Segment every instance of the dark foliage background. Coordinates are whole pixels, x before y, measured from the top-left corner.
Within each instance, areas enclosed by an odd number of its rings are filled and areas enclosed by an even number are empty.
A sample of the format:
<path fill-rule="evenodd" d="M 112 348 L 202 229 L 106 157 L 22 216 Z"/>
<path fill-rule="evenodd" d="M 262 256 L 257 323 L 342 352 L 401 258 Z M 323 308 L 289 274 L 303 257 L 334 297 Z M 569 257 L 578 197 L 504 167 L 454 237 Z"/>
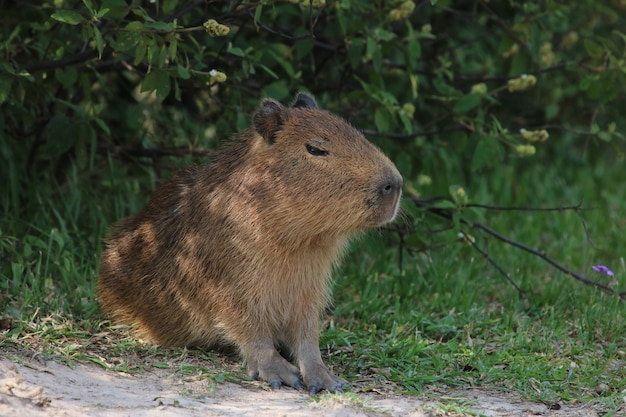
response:
<path fill-rule="evenodd" d="M 5 294 L 17 294 L 22 276 L 45 277 L 49 259 L 93 280 L 93 270 L 107 225 L 139 209 L 159 181 L 177 167 L 194 162 L 204 162 L 209 152 L 249 123 L 249 115 L 263 96 L 288 102 L 299 89 L 314 93 L 321 105 L 349 119 L 390 155 L 405 177 L 407 195 L 445 195 L 454 182 L 476 190 L 492 205 L 504 199 L 512 204 L 541 205 L 546 194 L 512 182 L 504 187 L 506 194 L 492 195 L 486 184 L 557 164 L 567 167 L 563 181 L 589 160 L 609 164 L 624 163 L 624 97 L 626 93 L 626 4 L 622 1 L 521 1 L 451 0 L 411 1 L 319 0 L 315 1 L 121 0 L 52 0 L 38 1 L 0 0 L 0 230 L 2 237 L 0 268 Z M 66 235 L 87 248 L 91 256 L 78 263 L 68 251 Z"/>

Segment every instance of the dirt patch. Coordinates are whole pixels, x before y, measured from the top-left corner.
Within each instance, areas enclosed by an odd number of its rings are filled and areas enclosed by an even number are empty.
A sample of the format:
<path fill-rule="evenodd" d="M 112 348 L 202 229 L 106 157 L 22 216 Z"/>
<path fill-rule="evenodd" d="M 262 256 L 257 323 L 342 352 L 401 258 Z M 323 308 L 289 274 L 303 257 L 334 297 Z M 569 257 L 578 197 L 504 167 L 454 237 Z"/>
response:
<path fill-rule="evenodd" d="M 70 416 L 204 416 L 253 416 L 257 417 L 276 416 L 409 416 L 414 417 L 448 415 L 522 416 L 578 417 L 599 415 L 591 407 L 580 404 L 562 404 L 560 410 L 550 410 L 546 405 L 523 400 L 512 394 L 479 389 L 428 391 L 423 398 L 386 392 L 360 392 L 357 386 L 353 392 L 340 395 L 325 394 L 315 398 L 292 389 L 268 390 L 261 384 L 255 382 L 235 383 L 215 383 L 192 376 L 182 376 L 172 370 L 154 368 L 133 374 L 111 371 L 92 364 L 79 364 L 72 368 L 56 362 L 14 361 L 0 357 L 0 415 L 16 417 Z"/>

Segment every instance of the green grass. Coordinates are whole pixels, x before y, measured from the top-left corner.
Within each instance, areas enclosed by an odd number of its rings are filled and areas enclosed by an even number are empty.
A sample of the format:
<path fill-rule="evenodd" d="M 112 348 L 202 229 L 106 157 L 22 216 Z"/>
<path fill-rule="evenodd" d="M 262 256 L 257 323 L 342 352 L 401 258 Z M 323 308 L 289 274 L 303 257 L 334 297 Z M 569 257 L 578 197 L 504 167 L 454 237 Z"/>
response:
<path fill-rule="evenodd" d="M 404 251 L 401 266 L 393 235 L 374 231 L 355 244 L 337 275 L 334 308 L 322 336 L 322 350 L 328 364 L 351 381 L 373 387 L 382 380 L 390 380 L 406 392 L 422 392 L 431 385 L 478 386 L 517 392 L 522 396 L 549 404 L 571 401 L 591 402 L 606 416 L 623 409 L 626 386 L 626 307 L 621 300 L 578 282 L 539 259 L 503 243 L 468 230 L 498 263 L 525 292 L 525 299 L 476 251 L 457 239 L 455 230 L 430 235 L 426 232 L 442 225 L 440 220 L 426 215 L 418 225 L 420 236 L 410 242 L 422 246 L 412 255 Z M 0 318 L 9 319 L 14 327 L 0 336 L 0 350 L 18 357 L 32 351 L 70 363 L 90 361 L 112 369 L 139 371 L 149 365 L 205 375 L 211 381 L 236 380 L 244 375 L 239 364 L 210 352 L 165 349 L 143 344 L 108 323 L 100 314 L 93 296 L 101 242 L 110 222 L 141 209 L 156 181 L 149 171 L 137 166 L 127 169 L 111 160 L 88 175 L 71 171 L 63 185 L 16 184 L 29 187 L 25 198 L 12 197 L 4 202 L 0 228 Z M 626 221 L 626 189 L 623 185 L 623 161 L 540 164 L 521 160 L 463 184 L 473 202 L 507 206 L 565 206 L 581 202 L 596 209 L 582 212 L 592 241 L 588 239 L 577 212 L 487 212 L 476 210 L 465 214 L 516 240 L 543 251 L 566 267 L 596 279 L 590 265 L 607 264 L 616 274 L 605 282 L 626 290 L 626 242 L 623 231 Z M 422 191 L 424 195 L 440 194 L 448 182 L 460 182 L 453 172 Z M 413 212 L 407 200 L 405 218 Z"/>

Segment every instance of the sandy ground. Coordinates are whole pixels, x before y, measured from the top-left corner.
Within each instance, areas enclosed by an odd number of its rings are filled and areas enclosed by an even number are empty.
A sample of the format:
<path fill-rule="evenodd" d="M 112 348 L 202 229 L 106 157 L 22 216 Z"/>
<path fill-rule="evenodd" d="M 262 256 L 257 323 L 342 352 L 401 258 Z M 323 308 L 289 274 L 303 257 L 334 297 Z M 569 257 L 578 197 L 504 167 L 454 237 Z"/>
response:
<path fill-rule="evenodd" d="M 14 361 L 0 354 L 0 417 L 84 416 L 109 416 L 113 417 L 138 416 L 201 416 L 205 417 L 220 416 L 291 416 L 333 417 L 356 416 L 464 416 L 474 415 L 497 416 L 528 416 L 569 417 L 598 416 L 598 412 L 581 404 L 560 404 L 560 410 L 549 410 L 546 405 L 523 400 L 512 394 L 480 389 L 430 391 L 422 398 L 372 390 L 365 392 L 355 388 L 355 392 L 339 395 L 323 395 L 315 397 L 287 388 L 276 391 L 267 390 L 262 383 L 248 382 L 242 384 L 214 383 L 191 376 L 180 375 L 170 369 L 153 368 L 134 374 L 106 370 L 94 364 L 77 364 L 74 368 L 52 361 Z"/>

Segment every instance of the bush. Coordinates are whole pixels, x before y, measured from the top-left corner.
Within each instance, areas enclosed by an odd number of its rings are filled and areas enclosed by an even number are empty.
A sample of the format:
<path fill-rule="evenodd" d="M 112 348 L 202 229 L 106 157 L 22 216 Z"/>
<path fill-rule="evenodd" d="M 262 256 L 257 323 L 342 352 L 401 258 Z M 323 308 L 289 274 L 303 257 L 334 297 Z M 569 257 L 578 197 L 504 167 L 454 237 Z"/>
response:
<path fill-rule="evenodd" d="M 33 219 L 44 218 L 66 233 L 81 233 L 97 253 L 105 225 L 138 209 L 164 170 L 202 159 L 235 131 L 248 126 L 248 115 L 264 95 L 286 101 L 298 90 L 310 90 L 323 106 L 351 120 L 390 155 L 404 175 L 408 193 L 417 193 L 432 182 L 431 194 L 447 189 L 450 182 L 466 183 L 496 176 L 503 166 L 525 169 L 519 158 L 532 158 L 541 165 L 559 158 L 574 164 L 601 152 L 606 158 L 624 157 L 622 100 L 626 93 L 626 41 L 623 2 L 578 1 L 507 2 L 433 0 L 429 2 L 345 0 L 237 1 L 44 0 L 5 3 L 0 19 L 0 180 L 4 193 L 0 230 L 6 237 L 0 259 L 13 260 L 27 231 L 42 235 L 41 243 L 53 239 Z M 2 262 L 1 275 L 12 276 L 11 262 Z M 87 200 L 95 201 L 89 210 L 84 207 Z"/>

